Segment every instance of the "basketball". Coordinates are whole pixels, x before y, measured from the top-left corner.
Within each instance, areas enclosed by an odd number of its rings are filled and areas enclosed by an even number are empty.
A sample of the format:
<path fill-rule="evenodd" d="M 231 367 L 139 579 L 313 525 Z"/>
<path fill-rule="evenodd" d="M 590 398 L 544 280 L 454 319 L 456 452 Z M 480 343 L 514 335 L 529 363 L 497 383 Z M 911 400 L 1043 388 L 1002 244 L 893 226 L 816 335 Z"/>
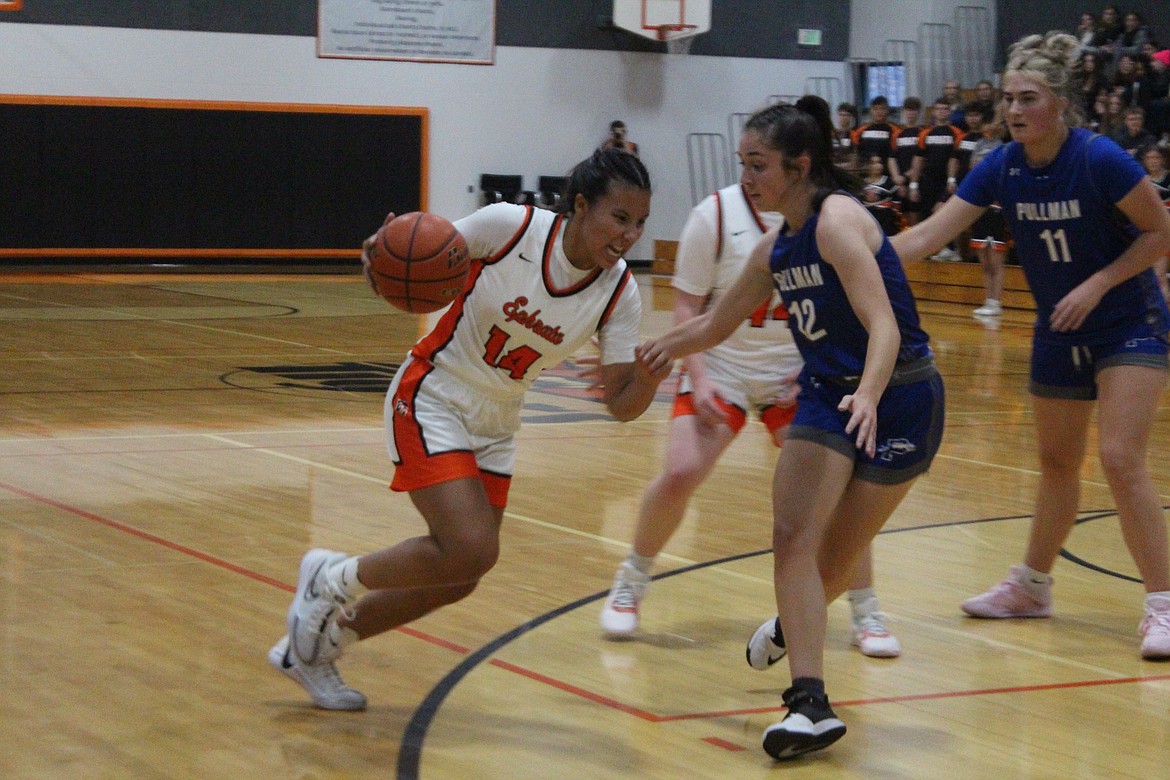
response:
<path fill-rule="evenodd" d="M 412 212 L 389 219 L 379 230 L 369 253 L 370 275 L 380 296 L 399 309 L 413 313 L 426 313 L 436 311 L 446 306 L 462 292 L 469 268 L 468 248 L 465 240 L 452 223 L 439 216 L 423 212 Z"/>

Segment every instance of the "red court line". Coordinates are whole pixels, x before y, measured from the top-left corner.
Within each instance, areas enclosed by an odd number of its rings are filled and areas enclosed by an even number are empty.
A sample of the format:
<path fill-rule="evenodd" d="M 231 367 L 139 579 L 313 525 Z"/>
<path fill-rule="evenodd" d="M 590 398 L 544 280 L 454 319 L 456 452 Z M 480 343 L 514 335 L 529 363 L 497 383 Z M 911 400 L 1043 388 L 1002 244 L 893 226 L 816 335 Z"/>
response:
<path fill-rule="evenodd" d="M 515 673 L 585 699 L 626 713 L 653 723 L 662 722 L 663 718 L 647 711 L 636 708 L 611 698 L 600 695 L 576 686 L 518 666 L 499 659 L 492 659 L 488 663 L 492 665 Z"/>
<path fill-rule="evenodd" d="M 235 445 L 163 448 L 150 450 L 87 450 L 44 452 L 0 453 L 0 459 L 17 459 L 106 456 L 113 455 L 130 456 L 170 454 L 227 452 L 243 452 L 260 449 L 277 449 L 286 446 L 282 445 L 248 444 L 250 445 Z M 367 441 L 356 440 L 331 443 L 308 443 L 295 445 L 297 449 L 351 448 L 355 446 L 376 446 L 385 449 L 385 436 L 384 429 L 371 430 L 372 434 L 376 433 L 377 437 Z M 202 436 L 202 434 L 192 434 L 192 436 Z"/>
<path fill-rule="evenodd" d="M 39 502 L 131 535 L 135 537 L 193 557 L 200 560 L 291 593 L 297 591 L 294 586 L 232 563 L 225 560 L 104 517 L 9 484 L 0 482 L 0 488 L 25 498 Z M 421 640 L 465 655 L 469 653 L 469 649 L 408 627 L 401 627 L 396 630 Z"/>
<path fill-rule="evenodd" d="M 942 699 L 975 696 L 1038 692 L 1099 686 L 1162 681 L 1170 680 L 1170 674 L 1100 680 L 1089 680 L 1031 685 L 931 693 L 841 701 L 833 701 L 834 706 L 843 707 Z M 664 722 L 772 713 L 784 711 L 784 706 L 696 713 L 685 713 L 658 717 L 658 722 Z"/>
<path fill-rule="evenodd" d="M 39 502 L 131 535 L 291 593 L 295 592 L 295 587 L 219 558 L 135 528 L 0 481 L 0 488 L 30 500 Z M 652 723 L 707 719 L 782 712 L 782 706 L 666 715 L 658 715 L 499 659 L 491 659 L 490 664 L 609 708 L 629 714 Z M 843 707 L 1002 694 L 1039 692 L 1043 691 L 1170 680 L 1169 674 L 1101 680 L 1092 680 L 920 694 L 833 702 L 837 706 Z M 398 631 L 426 642 L 466 655 L 469 649 L 443 639 L 406 627 L 398 627 Z M 729 743 L 721 746 L 731 749 L 739 746 Z M 713 738 L 703 738 L 712 744 Z"/>
<path fill-rule="evenodd" d="M 108 519 L 87 511 L 23 489 L 6 483 L 0 483 L 0 488 L 25 498 L 45 504 L 74 515 L 84 518 L 164 547 L 193 557 L 197 559 L 226 569 L 266 584 L 295 593 L 295 587 L 216 557 L 157 536 L 133 527 Z"/>

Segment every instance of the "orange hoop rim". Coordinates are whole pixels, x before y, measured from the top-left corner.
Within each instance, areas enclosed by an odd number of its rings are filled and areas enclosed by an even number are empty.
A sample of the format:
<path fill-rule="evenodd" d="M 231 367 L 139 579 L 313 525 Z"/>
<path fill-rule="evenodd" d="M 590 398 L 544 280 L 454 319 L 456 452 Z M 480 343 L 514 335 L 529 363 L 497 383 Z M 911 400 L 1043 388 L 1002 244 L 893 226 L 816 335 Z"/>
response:
<path fill-rule="evenodd" d="M 650 28 L 656 30 L 657 37 L 659 41 L 668 41 L 675 37 L 682 37 L 680 36 L 671 36 L 670 33 L 684 33 L 688 31 L 697 29 L 697 25 L 693 24 L 676 23 L 665 24 L 653 26 Z"/>

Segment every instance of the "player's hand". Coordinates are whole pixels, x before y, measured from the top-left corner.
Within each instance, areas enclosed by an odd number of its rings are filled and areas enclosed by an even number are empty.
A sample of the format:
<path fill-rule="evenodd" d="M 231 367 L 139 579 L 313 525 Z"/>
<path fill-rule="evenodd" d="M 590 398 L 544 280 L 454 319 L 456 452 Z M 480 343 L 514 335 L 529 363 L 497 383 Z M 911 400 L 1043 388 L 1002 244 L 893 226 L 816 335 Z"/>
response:
<path fill-rule="evenodd" d="M 636 361 L 635 366 L 636 377 L 645 383 L 651 384 L 656 387 L 669 377 L 673 369 L 673 362 L 668 362 L 654 369 L 651 368 L 640 361 Z"/>
<path fill-rule="evenodd" d="M 574 358 L 574 362 L 578 369 L 576 376 L 589 381 L 589 390 L 594 390 L 603 389 L 603 384 L 599 355 L 587 355 Z"/>
<path fill-rule="evenodd" d="M 371 273 L 371 254 L 376 238 L 376 234 L 367 238 L 363 243 L 361 257 L 363 276 L 376 294 L 378 290 Z"/>
<path fill-rule="evenodd" d="M 799 369 L 782 379 L 781 386 L 777 394 L 773 400 L 773 404 L 782 408 L 788 408 L 796 405 L 796 400 L 800 392 L 799 377 L 803 369 Z"/>
<path fill-rule="evenodd" d="M 1080 328 L 1089 314 L 1095 309 L 1106 291 L 1102 286 L 1091 278 L 1083 282 L 1072 290 L 1057 303 L 1050 318 L 1050 330 L 1057 332 L 1068 332 Z"/>
<path fill-rule="evenodd" d="M 378 294 L 378 288 L 371 274 L 371 254 L 374 243 L 376 240 L 377 232 L 369 237 L 363 242 L 362 247 L 361 260 L 363 268 L 363 275 L 374 292 Z M 385 219 L 383 224 L 389 223 L 396 216 L 394 212 L 390 212 Z"/>
<path fill-rule="evenodd" d="M 721 399 L 715 386 L 705 379 L 696 381 L 692 375 L 693 387 L 692 392 L 692 398 L 696 414 L 702 423 L 710 426 L 727 425 L 729 421 L 728 414 L 720 403 Z"/>
<path fill-rule="evenodd" d="M 651 376 L 661 372 L 665 369 L 668 375 L 676 357 L 668 340 L 664 337 L 657 339 L 652 339 L 638 346 L 635 351 L 638 361 Z"/>
<path fill-rule="evenodd" d="M 857 448 L 864 451 L 870 458 L 874 457 L 876 450 L 876 434 L 877 422 L 876 403 L 865 394 L 859 392 L 844 396 L 838 406 L 838 410 L 844 412 L 850 412 L 850 418 L 845 428 L 846 436 L 856 432 L 856 444 Z"/>

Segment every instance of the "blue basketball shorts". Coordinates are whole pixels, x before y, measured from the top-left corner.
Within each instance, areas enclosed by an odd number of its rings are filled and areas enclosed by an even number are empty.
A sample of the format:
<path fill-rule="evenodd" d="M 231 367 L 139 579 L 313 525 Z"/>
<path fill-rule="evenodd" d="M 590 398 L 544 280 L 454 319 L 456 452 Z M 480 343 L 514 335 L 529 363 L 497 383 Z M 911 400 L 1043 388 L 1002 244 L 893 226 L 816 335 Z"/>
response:
<path fill-rule="evenodd" d="M 1097 400 L 1097 372 L 1111 366 L 1126 365 L 1147 366 L 1170 371 L 1170 345 L 1165 334 L 1155 333 L 1149 325 L 1141 322 L 1134 324 L 1126 338 L 1097 346 L 1057 344 L 1045 339 L 1034 338 L 1031 360 L 1030 391 L 1034 396 L 1078 400 Z"/>
<path fill-rule="evenodd" d="M 838 411 L 838 406 L 844 396 L 854 392 L 854 387 L 802 374 L 795 418 L 787 434 L 787 440 L 808 439 L 854 459 L 854 476 L 867 481 L 885 484 L 901 484 L 927 471 L 941 443 L 945 416 L 943 383 L 936 371 L 926 378 L 913 382 L 889 385 L 877 406 L 877 450 L 872 458 L 856 447 L 856 433 L 847 436 L 845 429 L 850 417 L 850 413 Z"/>

